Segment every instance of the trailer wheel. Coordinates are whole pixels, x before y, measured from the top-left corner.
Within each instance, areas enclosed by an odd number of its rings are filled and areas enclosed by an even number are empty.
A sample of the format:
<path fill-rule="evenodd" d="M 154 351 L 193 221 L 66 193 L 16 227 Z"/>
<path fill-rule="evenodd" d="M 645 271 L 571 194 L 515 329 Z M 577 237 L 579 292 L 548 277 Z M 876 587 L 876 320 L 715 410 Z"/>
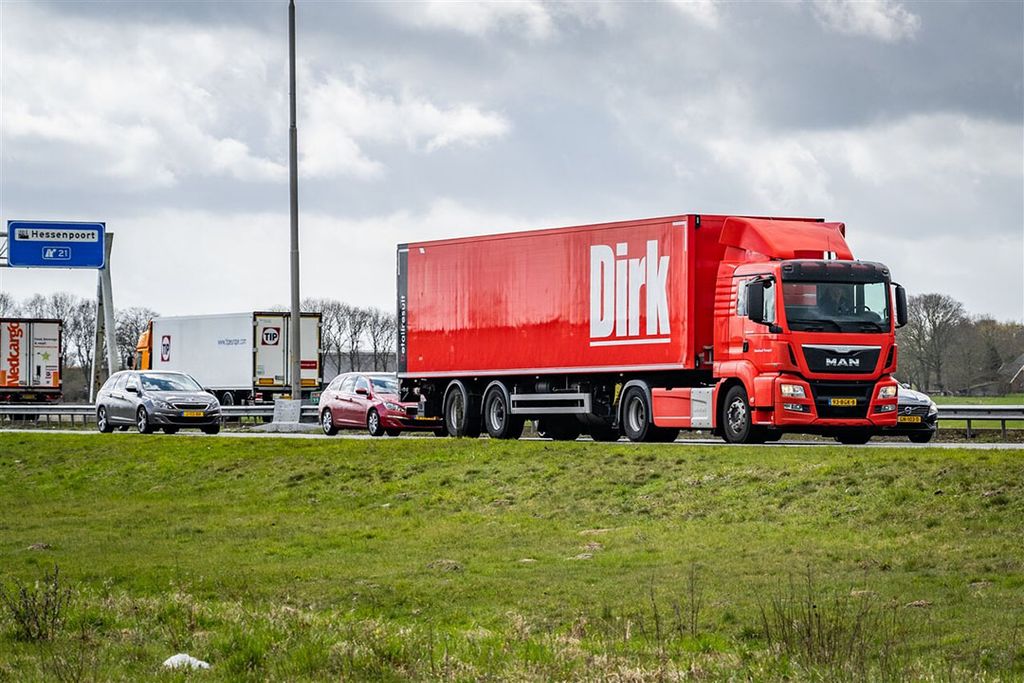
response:
<path fill-rule="evenodd" d="M 509 403 L 501 386 L 496 385 L 491 387 L 484 398 L 484 420 L 487 432 L 491 438 L 500 439 L 519 439 L 524 431 L 525 419 L 518 415 L 511 414 Z"/>
<path fill-rule="evenodd" d="M 233 392 L 226 391 L 221 393 L 220 400 L 221 406 L 231 406 L 235 405 L 235 400 Z"/>
<path fill-rule="evenodd" d="M 726 395 L 723 405 L 723 410 L 720 422 L 724 440 L 729 443 L 736 444 L 750 444 L 765 443 L 765 431 L 752 424 L 752 414 L 746 390 L 743 386 L 737 384 L 730 388 Z"/>
<path fill-rule="evenodd" d="M 455 380 L 449 386 L 446 392 L 444 403 L 444 418 L 446 431 L 452 436 L 474 438 L 478 437 L 481 432 L 480 416 L 474 401 L 462 381 Z"/>
<path fill-rule="evenodd" d="M 635 386 L 627 390 L 622 400 L 622 425 L 624 433 L 630 441 L 636 442 L 653 441 L 656 433 L 656 428 L 651 421 L 651 410 L 646 393 L 642 388 Z"/>
<path fill-rule="evenodd" d="M 102 433 L 110 433 L 114 431 L 114 426 L 109 421 L 107 408 L 103 406 L 100 406 L 97 411 L 97 429 Z"/>

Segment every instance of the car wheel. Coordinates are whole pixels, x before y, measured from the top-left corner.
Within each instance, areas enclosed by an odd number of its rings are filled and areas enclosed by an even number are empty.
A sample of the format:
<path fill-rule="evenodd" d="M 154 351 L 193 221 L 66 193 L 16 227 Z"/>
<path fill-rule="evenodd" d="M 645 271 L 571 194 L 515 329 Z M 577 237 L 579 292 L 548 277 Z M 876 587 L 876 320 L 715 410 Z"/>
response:
<path fill-rule="evenodd" d="M 909 440 L 914 443 L 927 443 L 931 441 L 934 435 L 934 431 L 928 431 L 926 432 L 909 434 L 908 437 Z"/>
<path fill-rule="evenodd" d="M 376 409 L 372 409 L 368 412 L 367 419 L 367 428 L 370 435 L 376 437 L 384 435 L 385 431 L 381 424 L 380 417 Z"/>
<path fill-rule="evenodd" d="M 163 427 L 162 430 L 165 434 L 171 435 L 175 434 L 179 431 L 179 427 Z"/>
<path fill-rule="evenodd" d="M 220 424 L 215 424 L 201 428 L 203 433 L 210 435 L 215 435 L 219 433 L 221 428 Z"/>
<path fill-rule="evenodd" d="M 524 431 L 525 419 L 518 415 L 511 414 L 510 407 L 501 386 L 493 386 L 484 397 L 484 421 L 489 437 L 497 439 L 519 439 Z"/>
<path fill-rule="evenodd" d="M 386 429 L 385 432 L 389 437 L 397 437 L 401 435 L 402 430 L 398 429 Z"/>
<path fill-rule="evenodd" d="M 335 436 L 338 432 L 338 428 L 334 425 L 333 416 L 329 409 L 325 409 L 322 413 L 320 422 L 324 434 L 328 436 Z"/>
<path fill-rule="evenodd" d="M 150 423 L 147 411 L 144 407 L 140 407 L 137 412 L 136 421 L 136 425 L 137 431 L 141 434 L 153 434 L 154 428 Z"/>
<path fill-rule="evenodd" d="M 105 406 L 100 406 L 97 410 L 97 428 L 100 433 L 110 433 L 114 430 L 114 426 L 110 424 L 107 409 Z"/>

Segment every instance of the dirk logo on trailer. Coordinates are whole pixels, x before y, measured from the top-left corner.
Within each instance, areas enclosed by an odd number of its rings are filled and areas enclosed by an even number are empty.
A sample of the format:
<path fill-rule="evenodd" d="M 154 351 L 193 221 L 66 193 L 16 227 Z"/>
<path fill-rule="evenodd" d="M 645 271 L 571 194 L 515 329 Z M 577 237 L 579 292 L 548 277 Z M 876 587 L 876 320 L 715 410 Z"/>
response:
<path fill-rule="evenodd" d="M 667 283 L 670 256 L 659 256 L 658 240 L 647 240 L 645 255 L 629 259 L 628 243 L 622 242 L 612 245 L 591 245 L 590 252 L 590 346 L 666 343 L 670 341 Z M 645 324 L 641 328 L 641 315 Z"/>

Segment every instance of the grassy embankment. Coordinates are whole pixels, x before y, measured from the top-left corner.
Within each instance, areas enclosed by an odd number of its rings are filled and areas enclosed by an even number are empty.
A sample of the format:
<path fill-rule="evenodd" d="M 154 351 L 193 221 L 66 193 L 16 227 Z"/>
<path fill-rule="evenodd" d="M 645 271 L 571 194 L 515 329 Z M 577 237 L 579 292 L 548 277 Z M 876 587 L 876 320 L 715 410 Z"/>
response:
<path fill-rule="evenodd" d="M 0 580 L 10 592 L 16 581 L 32 583 L 56 564 L 72 599 L 50 641 L 30 641 L 7 609 L 0 617 L 0 680 L 177 678 L 159 669 L 162 659 L 183 650 L 214 665 L 196 678 L 214 680 L 571 679 L 834 680 L 845 679 L 1018 680 L 1024 672 L 1024 451 L 744 448 L 438 440 L 302 441 L 0 433 Z"/>

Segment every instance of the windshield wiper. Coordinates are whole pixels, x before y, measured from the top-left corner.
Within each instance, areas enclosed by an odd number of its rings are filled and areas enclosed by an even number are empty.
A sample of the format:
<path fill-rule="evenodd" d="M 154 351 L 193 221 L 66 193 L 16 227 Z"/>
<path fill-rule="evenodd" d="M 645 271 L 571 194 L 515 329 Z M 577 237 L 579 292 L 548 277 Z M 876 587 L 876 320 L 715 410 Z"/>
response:
<path fill-rule="evenodd" d="M 883 332 L 887 330 L 881 323 L 873 321 L 850 321 L 854 324 L 863 326 L 866 325 L 870 326 L 873 331 Z"/>

